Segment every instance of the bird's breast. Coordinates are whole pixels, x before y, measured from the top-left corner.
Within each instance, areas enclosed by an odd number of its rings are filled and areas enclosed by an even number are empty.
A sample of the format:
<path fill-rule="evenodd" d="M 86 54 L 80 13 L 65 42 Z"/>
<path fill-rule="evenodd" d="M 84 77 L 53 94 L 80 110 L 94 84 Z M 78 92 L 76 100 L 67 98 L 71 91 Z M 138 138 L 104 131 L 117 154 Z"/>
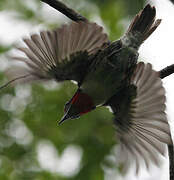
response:
<path fill-rule="evenodd" d="M 81 89 L 90 96 L 91 96 L 93 100 L 95 105 L 99 105 L 104 103 L 115 94 L 128 83 L 128 79 L 130 78 L 130 73 L 131 69 L 135 67 L 137 60 L 137 52 L 132 51 L 132 49 L 128 47 L 125 48 L 122 48 L 111 56 L 107 56 L 107 55 L 104 57 L 98 56 L 102 58 L 100 59 L 99 59 L 97 64 L 92 67 L 92 69 L 88 74 L 84 80 L 81 86 Z"/>
<path fill-rule="evenodd" d="M 81 89 L 91 97 L 92 97 L 93 101 L 93 102 L 96 106 L 104 103 L 119 90 L 122 85 L 122 80 L 124 75 L 118 71 L 109 69 L 111 70 L 108 71 L 107 69 L 98 69 L 94 72 L 89 74 L 81 86 Z"/>

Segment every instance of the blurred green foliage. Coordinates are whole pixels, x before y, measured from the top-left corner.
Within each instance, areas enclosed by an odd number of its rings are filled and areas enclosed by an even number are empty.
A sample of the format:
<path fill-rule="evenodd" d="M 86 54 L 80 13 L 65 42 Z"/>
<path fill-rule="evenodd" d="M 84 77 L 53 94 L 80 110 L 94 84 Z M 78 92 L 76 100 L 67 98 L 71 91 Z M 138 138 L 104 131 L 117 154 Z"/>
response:
<path fill-rule="evenodd" d="M 92 112 L 83 116 L 79 119 L 67 122 L 59 127 L 57 122 L 63 114 L 63 107 L 65 102 L 70 99 L 77 87 L 70 82 L 56 85 L 53 82 L 46 85 L 41 84 L 25 85 L 17 85 L 15 88 L 9 87 L 0 91 L 0 179 L 5 180 L 54 180 L 103 180 L 106 167 L 115 170 L 119 167 L 107 161 L 106 158 L 111 152 L 116 142 L 112 120 L 113 115 L 105 108 L 99 108 Z M 109 33 L 111 40 L 118 38 L 125 30 L 122 21 L 131 17 L 139 11 L 143 6 L 144 2 L 139 0 L 90 0 L 86 1 L 80 0 L 66 0 L 65 3 L 77 10 L 82 14 L 89 18 L 97 17 L 101 19 Z M 57 149 L 57 154 L 60 158 L 69 145 L 75 145 L 81 148 L 82 153 L 82 157 L 78 171 L 71 176 L 62 175 L 60 172 L 55 173 L 41 166 L 38 159 L 38 153 L 37 149 L 40 142 L 43 142 L 44 139 Z M 1 13 L 4 11 L 10 11 L 15 12 L 14 18 L 30 23 L 47 24 L 44 20 L 42 12 L 43 4 L 38 1 L 30 0 L 0 0 L 0 7 Z M 7 45 L 0 44 L 0 54 L 3 55 L 12 47 Z M 7 80 L 1 71 L 0 78 L 1 85 Z M 45 155 L 49 165 L 51 159 Z M 48 26 L 55 27 L 56 22 Z M 2 55 L 0 56 L 0 61 L 3 61 Z M 50 89 L 52 83 L 55 87 Z M 69 167 L 67 163 L 67 168 Z"/>

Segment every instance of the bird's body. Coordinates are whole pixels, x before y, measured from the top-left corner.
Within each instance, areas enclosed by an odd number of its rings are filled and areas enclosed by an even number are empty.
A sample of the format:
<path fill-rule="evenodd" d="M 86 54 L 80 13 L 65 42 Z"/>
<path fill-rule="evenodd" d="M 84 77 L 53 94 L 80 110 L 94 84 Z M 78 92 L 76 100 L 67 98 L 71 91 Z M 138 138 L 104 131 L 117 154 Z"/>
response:
<path fill-rule="evenodd" d="M 163 155 L 165 150 L 164 144 L 172 144 L 171 139 L 170 131 L 165 112 L 165 92 L 159 74 L 153 70 L 151 64 L 137 63 L 138 57 L 138 50 L 141 44 L 153 33 L 160 23 L 160 20 L 155 20 L 156 10 L 148 4 L 134 19 L 123 37 L 111 43 L 101 27 L 94 23 L 88 21 L 84 22 L 72 23 L 69 25 L 65 25 L 53 31 L 42 31 L 40 35 L 34 34 L 29 38 L 24 38 L 27 47 L 17 48 L 24 53 L 27 57 L 13 57 L 16 61 L 21 61 L 27 66 L 23 67 L 19 66 L 11 68 L 6 72 L 9 76 L 14 78 L 22 77 L 21 79 L 28 82 L 35 80 L 45 80 L 54 79 L 58 82 L 66 80 L 72 80 L 78 82 L 78 87 L 77 91 L 64 108 L 65 114 L 61 121 L 62 122 L 68 119 L 73 119 L 91 111 L 99 106 L 110 106 L 115 117 L 114 121 L 117 131 L 117 137 L 120 142 L 121 152 L 122 156 L 126 158 L 127 164 L 133 160 L 135 160 L 138 172 L 141 159 L 145 162 L 147 169 L 149 166 L 149 161 L 159 165 L 158 156 L 159 153 Z"/>
<path fill-rule="evenodd" d="M 69 111 L 69 112 L 73 118 L 78 116 L 79 112 L 81 115 L 90 111 L 96 107 L 103 105 L 107 105 L 107 101 L 113 96 L 121 91 L 130 84 L 130 79 L 136 67 L 137 60 L 138 58 L 138 54 L 137 49 L 129 47 L 128 44 L 124 45 L 124 41 L 119 40 L 110 44 L 104 49 L 99 51 L 93 56 L 90 58 L 91 64 L 90 64 L 86 74 L 83 79 L 79 83 L 79 87 L 76 93 L 75 92 L 75 97 L 78 97 L 79 103 L 78 110 L 82 106 L 87 109 L 83 112 L 81 109 L 75 116 L 74 112 L 76 113 L 76 107 L 73 112 Z M 79 93 L 87 95 L 85 96 L 78 96 Z M 62 122 L 64 121 L 67 114 L 65 115 Z M 85 104 L 83 102 L 89 102 Z M 72 98 L 69 103 L 71 103 Z M 75 106 L 71 106 L 71 108 L 73 107 Z"/>
<path fill-rule="evenodd" d="M 137 61 L 137 51 L 133 51 L 127 47 L 122 47 L 121 42 L 122 41 L 118 41 L 114 43 L 113 43 L 104 50 L 98 53 L 93 62 L 90 69 L 88 74 L 87 75 L 84 79 L 84 81 L 80 87 L 80 88 L 84 92 L 91 96 L 94 101 L 94 105 L 96 106 L 104 104 L 110 98 L 115 94 L 117 93 L 128 83 L 131 76 L 130 76 L 134 69 Z M 110 51 L 112 45 L 112 50 L 114 47 L 114 53 Z M 124 59 L 124 63 L 123 64 L 122 59 Z"/>

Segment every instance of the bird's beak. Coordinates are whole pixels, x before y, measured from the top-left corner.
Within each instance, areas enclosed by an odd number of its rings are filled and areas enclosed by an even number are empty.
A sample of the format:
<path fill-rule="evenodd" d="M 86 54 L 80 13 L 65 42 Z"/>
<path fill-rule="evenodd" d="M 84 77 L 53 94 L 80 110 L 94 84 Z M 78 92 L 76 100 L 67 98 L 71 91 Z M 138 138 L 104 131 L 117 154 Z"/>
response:
<path fill-rule="evenodd" d="M 61 124 L 66 120 L 70 119 L 70 115 L 69 117 L 68 113 L 66 113 L 59 122 L 58 124 L 60 125 Z"/>

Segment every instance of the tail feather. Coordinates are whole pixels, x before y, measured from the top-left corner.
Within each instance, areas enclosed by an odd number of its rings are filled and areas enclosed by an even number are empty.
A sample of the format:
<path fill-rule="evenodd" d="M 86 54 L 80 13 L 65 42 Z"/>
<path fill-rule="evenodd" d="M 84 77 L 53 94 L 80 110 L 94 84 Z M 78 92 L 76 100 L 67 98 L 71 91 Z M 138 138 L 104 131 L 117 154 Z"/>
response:
<path fill-rule="evenodd" d="M 129 27 L 127 32 L 128 34 L 130 33 L 134 34 L 138 32 L 142 37 L 142 42 L 148 38 L 156 29 L 159 25 L 161 21 L 160 19 L 159 19 L 155 21 L 156 14 L 156 10 L 155 7 L 152 7 L 148 4 L 143 10 L 139 12 L 134 19 Z"/>

